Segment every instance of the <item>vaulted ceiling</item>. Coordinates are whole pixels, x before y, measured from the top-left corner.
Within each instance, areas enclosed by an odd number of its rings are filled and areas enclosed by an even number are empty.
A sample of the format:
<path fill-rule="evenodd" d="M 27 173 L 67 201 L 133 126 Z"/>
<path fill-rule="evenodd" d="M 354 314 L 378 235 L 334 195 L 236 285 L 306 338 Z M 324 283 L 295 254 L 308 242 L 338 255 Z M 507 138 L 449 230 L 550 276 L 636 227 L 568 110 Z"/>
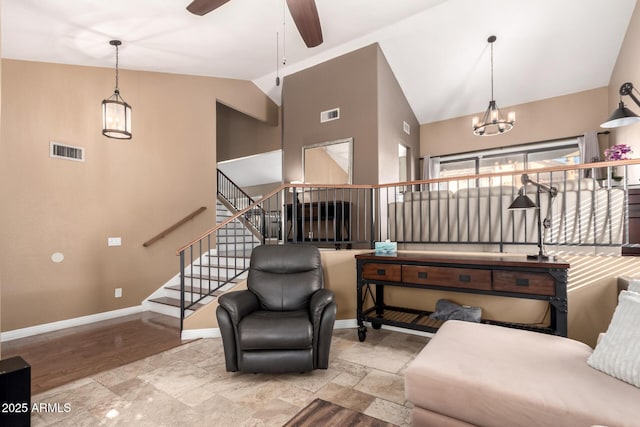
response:
<path fill-rule="evenodd" d="M 121 38 L 120 68 L 127 69 L 234 78 L 251 80 L 275 101 L 280 104 L 280 87 L 275 85 L 276 64 L 281 77 L 375 42 L 379 43 L 420 123 L 426 123 L 484 111 L 490 97 L 490 61 L 487 38 L 494 33 L 498 38 L 494 45 L 495 99 L 501 107 L 607 86 L 637 0 L 316 0 L 325 42 L 316 48 L 306 48 L 281 0 L 233 0 L 201 18 L 185 10 L 190 0 L 1 0 L 2 58 L 107 67 L 114 67 L 114 51 L 108 40 Z"/>

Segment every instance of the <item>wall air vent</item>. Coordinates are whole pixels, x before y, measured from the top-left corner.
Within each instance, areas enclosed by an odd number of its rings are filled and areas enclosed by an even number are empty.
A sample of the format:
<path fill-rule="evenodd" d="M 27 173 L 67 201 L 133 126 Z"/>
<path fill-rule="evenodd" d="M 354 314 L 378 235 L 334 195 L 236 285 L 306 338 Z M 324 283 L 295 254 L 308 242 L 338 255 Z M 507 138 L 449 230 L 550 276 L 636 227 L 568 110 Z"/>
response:
<path fill-rule="evenodd" d="M 80 147 L 76 147 L 59 143 L 58 142 L 50 141 L 50 157 L 54 158 L 58 158 L 75 161 L 84 162 L 84 148 Z"/>
<path fill-rule="evenodd" d="M 406 134 L 410 135 L 410 125 L 405 121 L 403 121 L 403 129 Z"/>
<path fill-rule="evenodd" d="M 320 122 L 322 123 L 330 121 L 339 119 L 340 117 L 340 110 L 339 108 L 335 108 L 333 109 L 321 112 L 320 117 Z"/>

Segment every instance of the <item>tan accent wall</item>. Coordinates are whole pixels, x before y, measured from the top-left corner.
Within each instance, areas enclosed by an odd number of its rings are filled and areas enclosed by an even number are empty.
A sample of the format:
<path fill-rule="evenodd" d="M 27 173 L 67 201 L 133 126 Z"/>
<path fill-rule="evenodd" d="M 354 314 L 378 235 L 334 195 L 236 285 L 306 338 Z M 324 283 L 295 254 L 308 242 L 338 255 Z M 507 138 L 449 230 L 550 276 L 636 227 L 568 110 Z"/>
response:
<path fill-rule="evenodd" d="M 477 114 L 422 125 L 420 132 L 420 144 L 421 156 L 435 156 L 494 148 L 581 135 L 589 131 L 603 130 L 599 126 L 608 116 L 607 106 L 608 92 L 607 87 L 595 89 L 514 106 L 501 107 L 502 112 L 515 111 L 517 120 L 513 130 L 505 134 L 487 137 L 473 135 L 471 127 L 472 117 Z M 600 140 L 603 147 L 607 145 L 607 137 L 601 135 Z"/>
<path fill-rule="evenodd" d="M 385 183 L 398 182 L 400 176 L 398 154 L 398 145 L 401 144 L 409 148 L 410 162 L 412 166 L 407 172 L 409 180 L 419 178 L 417 171 L 420 147 L 420 129 L 418 121 L 413 112 L 382 51 L 378 48 L 377 64 L 378 78 L 377 90 L 378 94 L 378 183 Z M 407 122 L 410 126 L 410 134 L 405 133 L 403 129 L 403 122 Z"/>
<path fill-rule="evenodd" d="M 567 256 L 562 258 L 570 264 L 568 292 L 568 336 L 594 347 L 599 332 L 605 332 L 617 303 L 617 276 L 640 277 L 640 257 Z M 525 323 L 548 323 L 550 318 L 545 301 L 530 300 L 463 293 L 416 289 L 387 287 L 385 291 L 385 304 L 433 311 L 438 299 L 445 298 L 459 304 L 481 307 L 485 319 Z M 370 250 L 328 250 L 321 252 L 325 278 L 325 287 L 334 291 L 336 303 L 338 307 L 337 320 L 356 319 L 356 265 L 354 255 Z M 185 330 L 214 328 L 218 327 L 214 313 L 218 302 L 213 302 L 185 320 Z M 246 289 L 246 283 L 241 283 L 236 289 Z M 484 254 L 490 256 L 499 254 Z"/>
<path fill-rule="evenodd" d="M 283 131 L 283 182 L 299 181 L 303 180 L 302 159 L 302 150 L 303 146 L 353 137 L 353 184 L 377 183 L 377 169 L 370 166 L 379 164 L 377 151 L 378 131 L 376 124 L 377 110 L 377 45 L 372 45 L 325 62 L 308 69 L 284 77 L 282 93 Z M 334 108 L 340 108 L 340 119 L 320 124 L 320 112 Z"/>
<path fill-rule="evenodd" d="M 307 149 L 305 154 L 304 165 L 304 183 L 329 184 L 341 184 L 348 183 L 348 172 L 343 169 L 324 149 L 319 148 L 311 150 Z"/>
<path fill-rule="evenodd" d="M 419 128 L 417 120 L 378 44 L 368 46 L 291 75 L 284 77 L 282 94 L 284 119 L 283 145 L 284 155 L 283 170 L 284 182 L 303 180 L 302 161 L 302 146 L 353 137 L 353 184 L 363 184 L 397 182 L 399 176 L 398 157 L 398 143 L 410 147 L 416 169 L 419 155 Z M 320 124 L 320 112 L 340 107 L 340 119 Z M 403 132 L 403 121 L 409 123 L 413 131 L 410 136 Z"/>
<path fill-rule="evenodd" d="M 640 57 L 638 53 L 640 49 L 640 5 L 637 3 L 633 14 L 613 71 L 609 85 L 609 91 L 608 110 L 602 121 L 605 121 L 617 106 L 620 99 L 619 88 L 624 82 L 631 82 L 636 89 L 635 94 L 640 99 Z M 640 123 L 612 130 L 611 144 L 623 143 L 631 146 L 633 150 L 632 158 L 640 158 Z M 640 116 L 640 106 L 636 105 L 630 97 L 626 96 L 622 99 L 627 107 Z M 640 172 L 632 169 L 628 181 L 629 185 L 640 185 Z"/>
<path fill-rule="evenodd" d="M 282 149 L 281 138 L 281 128 L 279 120 L 274 123 L 263 121 L 238 111 L 219 102 L 216 111 L 217 121 L 216 137 L 217 143 L 217 161 L 219 162 Z"/>
<path fill-rule="evenodd" d="M 2 60 L 2 104 L 0 174 L 2 208 L 0 212 L 0 270 L 2 274 L 2 330 L 6 331 L 138 305 L 141 301 L 179 271 L 175 250 L 215 223 L 216 153 L 216 101 L 231 105 L 237 110 L 266 121 L 277 116 L 277 107 L 251 82 L 237 80 L 120 70 L 120 90 L 125 100 L 132 105 L 133 139 L 129 141 L 109 139 L 101 135 L 101 100 L 113 94 L 114 70 L 109 69 L 9 60 Z M 87 160 L 83 163 L 49 158 L 49 141 L 84 147 Z M 208 208 L 204 213 L 149 248 L 143 248 L 142 243 L 201 206 Z M 122 247 L 107 247 L 107 237 L 122 237 Z M 50 256 L 56 251 L 64 254 L 64 262 L 53 263 Z M 114 298 L 114 288 L 123 288 L 123 298 Z"/>

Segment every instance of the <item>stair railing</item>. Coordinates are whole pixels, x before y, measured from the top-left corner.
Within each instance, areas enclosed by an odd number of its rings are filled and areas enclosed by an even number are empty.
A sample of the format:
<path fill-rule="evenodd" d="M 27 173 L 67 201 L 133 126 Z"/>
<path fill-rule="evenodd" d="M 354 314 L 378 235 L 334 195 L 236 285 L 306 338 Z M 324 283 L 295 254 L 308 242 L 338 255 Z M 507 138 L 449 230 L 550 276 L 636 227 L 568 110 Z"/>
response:
<path fill-rule="evenodd" d="M 228 209 L 234 213 L 243 210 L 256 202 L 234 182 L 219 169 L 217 171 L 217 194 L 219 198 Z M 264 243 L 265 235 L 264 225 L 265 223 L 265 213 L 257 204 L 255 209 L 247 211 L 245 215 L 239 219 L 253 230 L 257 237 Z"/>
<path fill-rule="evenodd" d="M 258 244 L 251 233 L 244 227 L 246 216 L 257 210 L 264 212 L 264 205 L 280 206 L 284 185 L 270 193 L 262 201 L 252 203 L 203 233 L 185 245 L 178 249 L 177 254 L 180 258 L 180 321 L 182 331 L 184 319 L 188 311 L 193 311 L 198 308 L 198 304 L 207 297 L 215 296 L 231 288 L 242 274 L 248 269 L 250 250 Z"/>

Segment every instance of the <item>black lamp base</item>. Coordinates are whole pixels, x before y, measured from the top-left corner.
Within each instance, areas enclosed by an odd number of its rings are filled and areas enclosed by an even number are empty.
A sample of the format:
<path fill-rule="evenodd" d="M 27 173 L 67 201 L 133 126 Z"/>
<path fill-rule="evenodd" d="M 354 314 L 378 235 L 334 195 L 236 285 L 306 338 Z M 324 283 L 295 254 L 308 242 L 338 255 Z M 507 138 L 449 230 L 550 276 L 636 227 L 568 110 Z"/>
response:
<path fill-rule="evenodd" d="M 532 260 L 539 260 L 544 261 L 549 260 L 549 256 L 547 255 L 540 254 L 537 254 L 533 255 L 527 255 L 527 259 Z"/>

